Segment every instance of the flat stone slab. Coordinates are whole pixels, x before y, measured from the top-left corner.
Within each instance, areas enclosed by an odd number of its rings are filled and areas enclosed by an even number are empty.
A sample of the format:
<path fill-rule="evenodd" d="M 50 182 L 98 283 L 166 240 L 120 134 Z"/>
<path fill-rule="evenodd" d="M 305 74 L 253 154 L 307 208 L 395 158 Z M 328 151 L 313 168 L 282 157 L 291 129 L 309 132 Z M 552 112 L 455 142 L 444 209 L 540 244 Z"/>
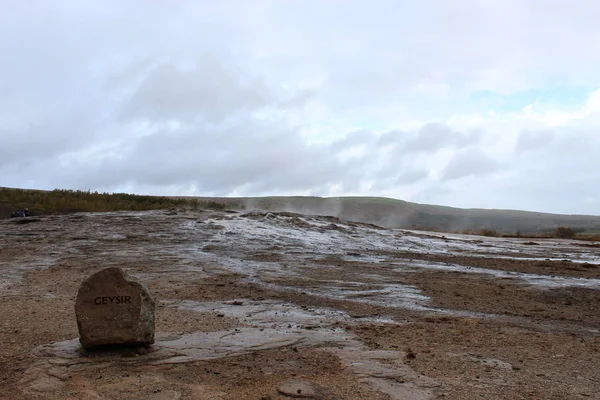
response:
<path fill-rule="evenodd" d="M 90 348 L 109 345 L 148 345 L 154 343 L 155 317 L 155 303 L 147 289 L 144 285 L 128 275 L 120 268 L 112 268 L 102 270 L 91 276 L 82 283 L 79 289 L 75 306 L 76 315 L 81 345 L 85 348 Z"/>

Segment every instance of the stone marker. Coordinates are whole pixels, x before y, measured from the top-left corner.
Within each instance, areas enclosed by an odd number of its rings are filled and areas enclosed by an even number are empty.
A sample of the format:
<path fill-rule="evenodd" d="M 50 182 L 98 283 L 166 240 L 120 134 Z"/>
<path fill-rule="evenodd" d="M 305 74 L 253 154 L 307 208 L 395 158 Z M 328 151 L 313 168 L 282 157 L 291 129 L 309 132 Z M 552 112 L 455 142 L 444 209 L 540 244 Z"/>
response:
<path fill-rule="evenodd" d="M 145 286 L 129 276 L 120 268 L 106 268 L 94 274 L 82 283 L 79 289 L 75 306 L 76 315 L 80 338 L 80 342 L 84 348 L 89 348 L 106 345 L 148 345 L 154 343 L 155 311 L 155 303 Z"/>

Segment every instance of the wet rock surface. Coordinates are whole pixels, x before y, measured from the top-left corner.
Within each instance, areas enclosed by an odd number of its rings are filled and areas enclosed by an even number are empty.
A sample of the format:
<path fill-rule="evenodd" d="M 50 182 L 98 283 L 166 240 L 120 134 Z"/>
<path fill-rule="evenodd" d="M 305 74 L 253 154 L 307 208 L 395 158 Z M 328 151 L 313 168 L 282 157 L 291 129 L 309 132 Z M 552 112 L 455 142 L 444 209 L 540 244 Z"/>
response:
<path fill-rule="evenodd" d="M 139 345 L 146 346 L 154 343 L 155 315 L 155 303 L 147 288 L 135 279 L 127 275 L 121 268 L 113 267 L 101 270 L 85 280 L 79 288 L 75 305 L 75 310 L 81 345 L 87 349 L 103 346 L 120 345 Z"/>
<path fill-rule="evenodd" d="M 593 398 L 600 390 L 597 373 L 600 368 L 600 317 L 597 312 L 600 284 L 600 257 L 593 243 L 540 239 L 534 247 L 519 239 L 486 238 L 384 229 L 327 218 L 285 213 L 235 213 L 178 211 L 92 214 L 40 217 L 36 224 L 0 224 L 0 398 L 25 399 L 142 399 L 177 398 L 277 400 L 291 398 L 277 390 L 284 382 L 297 381 L 328 389 L 332 398 L 360 400 L 419 399 Z M 81 352 L 73 307 L 80 284 L 94 272 L 107 267 L 119 267 L 145 284 L 157 299 L 155 344 L 149 347 Z"/>

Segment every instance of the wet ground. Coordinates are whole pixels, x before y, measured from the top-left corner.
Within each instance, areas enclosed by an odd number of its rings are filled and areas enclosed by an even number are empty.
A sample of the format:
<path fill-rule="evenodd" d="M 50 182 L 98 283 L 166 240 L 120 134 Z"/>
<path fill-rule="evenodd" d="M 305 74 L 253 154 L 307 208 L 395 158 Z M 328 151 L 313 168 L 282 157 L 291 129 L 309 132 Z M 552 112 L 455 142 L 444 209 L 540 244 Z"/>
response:
<path fill-rule="evenodd" d="M 305 395 L 325 399 L 600 399 L 600 248 L 591 242 L 492 238 L 384 229 L 370 225 L 286 213 L 155 212 L 79 214 L 1 221 L 0 230 L 0 398 L 95 399 L 284 399 L 288 388 L 302 387 Z M 147 284 L 157 301 L 157 341 L 151 350 L 135 349 L 88 354 L 79 350 L 73 305 L 79 283 L 98 269 L 118 265 Z"/>

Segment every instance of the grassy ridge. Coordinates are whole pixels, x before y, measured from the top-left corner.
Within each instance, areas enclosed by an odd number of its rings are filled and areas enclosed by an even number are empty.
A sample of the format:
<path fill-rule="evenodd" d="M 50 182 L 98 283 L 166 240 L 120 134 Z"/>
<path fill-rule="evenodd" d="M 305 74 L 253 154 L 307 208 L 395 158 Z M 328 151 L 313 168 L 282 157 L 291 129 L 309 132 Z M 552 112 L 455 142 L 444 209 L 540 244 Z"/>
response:
<path fill-rule="evenodd" d="M 32 215 L 47 214 L 55 214 L 75 212 L 100 212 L 130 210 L 135 211 L 175 208 L 175 207 L 225 209 L 226 205 L 214 201 L 195 198 L 182 198 L 138 195 L 123 193 L 102 193 L 87 191 L 57 190 L 50 191 L 0 188 L 0 218 L 8 218 L 13 211 L 28 207 Z"/>

